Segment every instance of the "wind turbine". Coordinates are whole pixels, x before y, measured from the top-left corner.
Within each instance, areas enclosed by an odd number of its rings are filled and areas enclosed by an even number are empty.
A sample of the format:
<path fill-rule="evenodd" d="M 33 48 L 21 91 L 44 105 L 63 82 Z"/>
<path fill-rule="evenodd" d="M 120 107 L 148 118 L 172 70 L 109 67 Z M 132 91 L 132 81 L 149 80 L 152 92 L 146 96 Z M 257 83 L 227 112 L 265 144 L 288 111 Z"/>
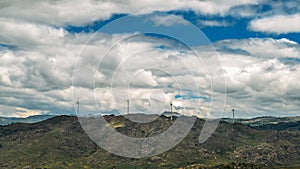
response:
<path fill-rule="evenodd" d="M 77 114 L 79 114 L 79 103 L 80 105 L 79 100 L 78 98 L 75 104 L 77 105 Z"/>
<path fill-rule="evenodd" d="M 170 108 L 171 120 L 172 122 L 173 116 L 172 118 L 173 106 L 172 100 L 170 103 Z"/>
<path fill-rule="evenodd" d="M 128 115 L 130 110 L 129 107 L 130 103 L 129 102 L 129 98 L 127 101 L 127 113 Z"/>
<path fill-rule="evenodd" d="M 235 110 L 233 108 L 232 111 L 233 123 L 235 123 Z"/>

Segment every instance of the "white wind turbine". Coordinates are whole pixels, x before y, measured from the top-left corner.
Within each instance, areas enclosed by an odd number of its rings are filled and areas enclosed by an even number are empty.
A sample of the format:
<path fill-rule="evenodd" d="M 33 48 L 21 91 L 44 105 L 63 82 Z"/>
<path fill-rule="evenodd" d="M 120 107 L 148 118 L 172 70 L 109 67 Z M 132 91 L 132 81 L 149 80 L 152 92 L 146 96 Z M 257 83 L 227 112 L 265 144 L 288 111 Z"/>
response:
<path fill-rule="evenodd" d="M 171 100 L 170 104 L 170 108 L 171 118 L 171 122 L 173 118 L 172 115 L 173 117 L 172 111 L 173 113 L 173 104 Z"/>
<path fill-rule="evenodd" d="M 79 105 L 80 103 L 78 98 L 75 104 L 77 105 L 77 114 L 79 114 Z"/>

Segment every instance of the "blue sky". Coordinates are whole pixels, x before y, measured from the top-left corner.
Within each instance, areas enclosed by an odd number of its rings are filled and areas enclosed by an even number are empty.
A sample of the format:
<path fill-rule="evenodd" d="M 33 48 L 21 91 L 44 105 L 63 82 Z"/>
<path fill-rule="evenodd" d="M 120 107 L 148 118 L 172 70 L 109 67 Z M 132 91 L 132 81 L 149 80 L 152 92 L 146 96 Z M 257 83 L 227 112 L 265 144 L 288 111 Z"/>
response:
<path fill-rule="evenodd" d="M 229 16 L 222 17 L 217 15 L 215 16 L 209 16 L 209 17 L 197 14 L 192 11 L 170 11 L 165 14 L 171 14 L 179 16 L 183 16 L 183 18 L 200 28 L 203 32 L 210 40 L 212 42 L 225 39 L 233 39 L 256 38 L 275 38 L 277 39 L 286 38 L 296 42 L 300 43 L 300 34 L 296 32 L 281 34 L 265 32 L 254 31 L 249 29 L 248 26 L 249 22 L 254 18 L 250 17 L 243 18 L 239 17 Z M 84 26 L 68 26 L 66 29 L 71 32 L 78 33 L 83 31 L 86 32 L 94 32 L 100 29 L 100 28 L 113 21 L 121 18 L 129 14 L 115 14 L 107 20 L 100 20 Z M 209 20 L 226 22 L 229 24 L 225 26 L 207 26 L 200 23 L 199 24 L 199 20 Z M 265 5 L 260 12 L 266 12 L 271 9 L 270 5 Z M 125 27 L 130 30 L 132 30 L 132 28 Z"/>
<path fill-rule="evenodd" d="M 178 111 L 185 107 L 186 111 L 182 113 L 201 117 L 222 116 L 226 117 L 232 108 L 236 109 L 237 116 L 246 118 L 266 115 L 281 116 L 292 116 L 299 115 L 300 104 L 300 61 L 300 0 L 250 0 L 236 1 L 232 0 L 216 1 L 176 0 L 169 2 L 155 0 L 131 1 L 84 1 L 76 0 L 71 2 L 63 0 L 54 3 L 50 1 L 40 2 L 32 0 L 21 1 L 0 2 L 1 9 L 0 20 L 0 116 L 8 116 L 23 117 L 40 114 L 74 114 L 74 100 L 81 99 L 82 112 L 95 114 L 119 111 L 122 115 L 127 98 L 131 99 L 135 112 L 160 113 L 168 109 L 168 102 L 173 101 Z M 174 84 L 180 84 L 184 91 Z M 115 84 L 115 91 L 109 89 Z M 198 59 L 195 58 L 195 53 L 199 54 Z M 226 93 L 224 87 L 226 80 Z"/>

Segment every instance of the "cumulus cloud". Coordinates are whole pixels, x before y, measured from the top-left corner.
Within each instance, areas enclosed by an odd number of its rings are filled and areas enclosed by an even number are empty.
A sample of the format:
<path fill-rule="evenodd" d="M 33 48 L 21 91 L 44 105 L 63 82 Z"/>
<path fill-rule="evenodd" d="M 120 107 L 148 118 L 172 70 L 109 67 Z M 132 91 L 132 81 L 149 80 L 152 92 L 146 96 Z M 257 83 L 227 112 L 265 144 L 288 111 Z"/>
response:
<path fill-rule="evenodd" d="M 295 14 L 291 15 L 277 15 L 266 17 L 261 18 L 252 20 L 249 24 L 249 29 L 254 31 L 261 32 L 272 33 L 279 34 L 296 33 L 300 32 L 300 14 Z"/>
<path fill-rule="evenodd" d="M 0 72 L 1 94 L 1 115 L 8 115 L 25 116 L 40 113 L 73 113 L 72 100 L 80 99 L 81 109 L 87 113 L 98 112 L 113 112 L 117 108 L 122 111 L 126 111 L 126 99 L 131 99 L 133 108 L 131 112 L 142 112 L 153 113 L 153 110 L 161 112 L 169 109 L 168 105 L 171 100 L 176 104 L 175 110 L 180 112 L 185 105 L 184 113 L 204 117 L 213 117 L 215 112 L 211 112 L 210 101 L 216 102 L 218 106 L 222 107 L 222 96 L 224 92 L 219 85 L 219 75 L 221 70 L 214 70 L 216 66 L 214 62 L 217 57 L 212 51 L 206 50 L 203 46 L 196 49 L 206 64 L 206 68 L 198 65 L 202 65 L 193 54 L 188 51 L 183 53 L 171 48 L 161 49 L 156 47 L 169 44 L 165 39 L 160 43 L 153 44 L 153 38 L 140 36 L 139 38 L 129 40 L 116 45 L 112 53 L 116 57 L 108 57 L 104 63 L 111 63 L 115 60 L 115 64 L 107 64 L 99 69 L 95 77 L 95 90 L 94 81 L 90 83 L 89 79 L 94 79 L 94 75 L 89 72 L 98 70 L 92 67 L 99 59 L 99 55 L 91 55 L 90 58 L 86 58 L 81 62 L 86 66 L 77 74 L 79 78 L 73 87 L 75 98 L 73 96 L 71 85 L 72 74 L 77 55 L 83 46 L 77 41 L 81 41 L 83 35 L 70 36 L 64 35 L 64 41 L 69 42 L 62 46 L 54 45 L 50 47 L 59 49 L 59 55 L 44 49 L 37 53 L 37 48 L 28 48 L 27 51 L 6 49 L 1 51 L 0 63 L 2 68 Z M 283 58 L 299 58 L 299 45 L 287 39 L 255 39 L 231 40 L 218 41 L 214 44 L 220 55 L 219 59 L 222 65 L 227 83 L 227 105 L 225 112 L 234 107 L 242 118 L 258 115 L 296 115 L 299 108 L 299 96 L 296 91 L 300 90 L 299 68 L 298 64 L 286 64 Z M 86 46 L 89 52 L 84 54 L 95 54 L 110 47 L 117 39 L 127 36 L 121 35 L 104 35 Z M 98 110 L 94 109 L 95 99 L 90 95 L 94 96 L 98 105 Z M 113 79 L 114 90 L 110 90 Z M 187 89 L 195 89 L 196 84 L 199 90 L 184 90 Z M 213 70 L 209 76 L 206 70 Z M 212 78 L 215 85 L 209 84 Z M 153 69 L 157 64 L 160 69 Z M 128 90 L 131 78 L 132 84 Z M 105 73 L 105 69 L 112 69 Z M 16 66 L 10 66 L 13 62 Z M 209 89 L 213 86 L 213 92 Z M 178 92 L 180 88 L 182 93 Z M 186 97 L 177 97 L 181 95 Z"/>
<path fill-rule="evenodd" d="M 145 87 L 146 86 L 153 87 L 157 85 L 157 83 L 155 79 L 155 76 L 154 78 L 151 71 L 143 70 L 138 70 L 133 76 L 133 78 L 131 80 L 131 84 L 137 86 L 141 86 Z"/>
<path fill-rule="evenodd" d="M 68 114 L 73 113 L 72 100 L 79 99 L 81 104 L 81 111 L 85 113 L 95 113 L 94 100 L 87 97 L 96 92 L 96 95 L 99 106 L 99 110 L 103 112 L 111 112 L 118 108 L 115 104 L 120 102 L 122 106 L 128 95 L 122 95 L 122 91 L 127 90 L 128 85 L 132 88 L 130 93 L 131 99 L 136 108 L 135 112 L 143 111 L 160 113 L 166 110 L 165 107 L 171 96 L 174 97 L 177 93 L 178 88 L 172 76 L 178 76 L 179 80 L 185 88 L 189 88 L 189 85 L 193 84 L 193 76 L 182 76 L 189 72 L 185 64 L 189 64 L 193 67 L 198 67 L 195 59 L 191 59 L 192 55 L 188 55 L 181 66 L 176 62 L 180 61 L 177 57 L 184 54 L 174 49 L 161 49 L 157 46 L 172 46 L 174 42 L 169 42 L 165 39 L 157 43 L 157 38 L 151 38 L 142 36 L 117 44 L 100 65 L 101 71 L 96 78 L 96 86 L 94 86 L 94 73 L 98 69 L 95 67 L 101 59 L 99 53 L 107 50 L 120 39 L 130 36 L 136 37 L 134 34 L 127 35 L 123 34 L 116 35 L 100 34 L 88 44 L 81 43 L 91 35 L 87 33 L 71 34 L 63 30 L 64 33 L 60 36 L 54 36 L 55 43 L 42 40 L 40 34 L 31 35 L 23 42 L 20 41 L 17 36 L 10 39 L 4 37 L 5 42 L 19 47 L 16 49 L 2 48 L 1 52 L 0 61 L 1 69 L 0 74 L 1 108 L 1 115 L 27 116 L 27 115 L 47 112 L 51 114 L 61 113 Z M 75 72 L 74 85 L 73 89 L 75 97 L 73 95 L 71 86 L 74 66 L 81 50 L 81 57 L 78 61 L 77 68 L 81 71 Z M 114 90 L 117 94 L 117 98 L 113 98 L 110 92 L 111 80 L 114 76 Z M 31 39 L 41 40 L 35 44 L 27 45 L 25 41 L 35 41 Z M 35 27 L 41 31 L 51 29 L 50 27 Z M 161 65 L 162 70 L 169 70 L 165 72 L 158 69 L 152 69 L 157 65 Z M 21 112 L 15 109 L 17 107 L 29 110 Z M 161 91 L 154 88 L 165 87 L 169 89 Z M 52 33 L 44 32 L 46 37 Z M 199 75 L 205 75 L 197 69 Z M 199 79 L 202 83 L 204 79 Z M 119 109 L 123 110 L 124 106 Z"/>
<path fill-rule="evenodd" d="M 142 36 L 138 36 L 134 39 L 131 39 L 127 41 L 123 41 L 118 44 L 109 52 L 98 66 L 98 71 L 95 78 L 96 86 L 96 91 L 95 95 L 102 111 L 110 112 L 117 108 L 122 114 L 126 108 L 126 100 L 130 99 L 135 109 L 131 109 L 132 113 L 144 112 L 153 113 L 161 113 L 167 110 L 166 107 L 173 97 L 174 102 L 182 100 L 174 97 L 177 95 L 193 95 L 198 97 L 193 100 L 185 100 L 185 108 L 184 113 L 192 114 L 191 103 L 196 102 L 200 95 L 209 95 L 209 87 L 207 77 L 205 77 L 206 73 L 199 60 L 192 52 L 187 49 L 180 49 L 186 52 L 179 52 L 177 48 L 178 44 L 174 45 L 172 40 L 163 39 L 160 41 L 155 38 Z M 103 106 L 110 101 L 100 101 L 103 99 L 102 95 L 105 90 L 111 90 L 111 93 L 106 93 L 113 103 L 107 107 Z M 202 88 L 201 92 L 197 94 L 198 86 Z M 162 49 L 157 47 L 163 45 L 169 46 Z M 157 40 L 156 43 L 152 43 L 154 38 Z M 178 107 L 174 110 L 181 110 L 182 108 Z M 198 112 L 194 112 L 196 115 Z"/>
<path fill-rule="evenodd" d="M 278 115 L 282 116 L 287 115 L 297 115 L 298 111 L 295 107 L 295 102 L 299 101 L 298 96 L 291 97 L 290 90 L 296 91 L 300 89 L 295 88 L 295 86 L 300 80 L 298 75 L 299 73 L 299 61 L 294 61 L 293 64 L 287 64 L 284 60 L 287 58 L 299 58 L 299 45 L 292 41 L 285 39 L 262 39 L 257 38 L 253 39 L 233 40 L 226 40 L 218 42 L 215 45 L 220 52 L 220 59 L 225 72 L 227 87 L 227 104 L 230 105 L 227 109 L 230 113 L 230 107 L 234 107 L 238 111 L 240 116 L 251 117 L 254 112 L 258 115 Z"/>
<path fill-rule="evenodd" d="M 296 84 L 300 82 L 298 64 L 285 64 L 284 58 L 299 58 L 299 45 L 295 42 L 286 39 L 256 38 L 252 39 L 234 40 L 226 40 L 217 42 L 214 44 L 220 55 L 220 59 L 227 83 L 227 95 L 228 99 L 225 111 L 229 112 L 232 108 L 236 109 L 240 117 L 252 117 L 256 115 L 295 115 L 298 113 L 296 107 L 298 96 L 297 94 L 291 94 L 291 90 L 295 91 L 299 90 Z M 119 75 L 117 75 L 116 80 L 118 76 L 126 79 L 130 79 L 135 74 L 125 73 L 127 71 L 138 70 L 139 66 L 143 67 L 160 65 L 172 75 L 172 78 L 159 71 L 149 69 L 148 75 L 152 74 L 151 78 L 145 75 L 144 82 L 150 79 L 156 82 L 156 87 L 163 89 L 163 95 L 167 95 L 169 99 L 160 102 L 168 102 L 173 98 L 173 102 L 177 105 L 175 110 L 180 111 L 183 104 L 185 107 L 184 114 L 195 115 L 202 117 L 214 117 L 219 116 L 214 112 L 210 112 L 211 108 L 209 104 L 212 99 L 218 106 L 222 107 L 222 96 L 223 94 L 221 82 L 218 82 L 221 73 L 212 62 L 219 58 L 212 52 L 206 51 L 204 47 L 200 47 L 195 50 L 200 53 L 206 63 L 211 63 L 206 65 L 208 70 L 215 70 L 210 72 L 210 77 L 206 77 L 208 74 L 200 65 L 190 53 L 186 52 L 185 58 L 179 61 L 184 64 L 178 64 L 176 58 L 181 55 L 170 49 L 161 50 L 156 48 L 146 51 L 141 48 L 141 53 L 134 51 L 139 55 L 133 55 L 131 59 L 127 58 L 125 62 L 118 63 L 126 63 Z M 111 98 L 116 97 L 116 104 L 117 102 L 121 110 L 126 110 L 126 101 L 131 95 L 136 101 L 135 110 L 145 111 L 149 109 L 150 104 L 149 99 L 152 91 L 146 87 L 150 84 L 141 84 L 132 88 L 131 93 L 119 86 L 117 90 L 110 94 Z M 190 96 L 189 99 L 177 100 L 175 96 L 180 95 L 178 92 L 177 83 L 188 89 L 194 89 L 195 80 L 201 92 L 200 96 L 197 100 L 193 100 L 193 96 L 197 91 L 182 90 L 181 96 Z M 210 86 L 209 80 L 214 80 L 213 93 L 209 90 Z M 191 69 L 193 74 L 184 66 L 186 65 Z M 96 97 L 101 100 L 101 93 Z M 166 103 L 164 111 L 168 109 L 167 103 Z M 176 97 L 182 99 L 187 97 Z M 224 116 L 229 116 L 229 114 L 224 114 Z M 124 47 L 127 45 L 119 45 Z M 129 84 L 125 80 L 125 84 Z M 116 83 L 121 82 L 117 80 Z M 124 50 L 119 48 L 118 50 Z"/>
<path fill-rule="evenodd" d="M 238 15 L 242 17 L 260 16 L 260 19 L 254 19 L 249 25 L 249 29 L 256 31 L 280 34 L 294 32 L 298 32 L 298 9 L 291 0 L 283 5 L 292 12 L 286 14 L 279 2 L 272 3 L 272 10 L 257 14 L 256 5 L 260 5 L 261 1 L 251 0 L 236 1 L 232 0 L 225 0 L 221 3 L 216 1 L 181 0 L 167 1 L 149 0 L 138 2 L 131 0 L 125 2 L 117 0 L 107 1 L 41 1 L 26 0 L 21 2 L 13 0 L 0 2 L 0 45 L 0 115 L 11 116 L 24 116 L 46 113 L 56 114 L 60 113 L 67 114 L 74 113 L 72 102 L 79 98 L 81 113 L 116 112 L 116 109 L 126 112 L 126 100 L 129 98 L 133 107 L 132 112 L 160 113 L 169 109 L 169 102 L 173 102 L 175 111 L 184 110 L 184 114 L 195 115 L 202 117 L 217 117 L 223 110 L 224 88 L 222 75 L 224 71 L 227 84 L 227 101 L 225 112 L 235 108 L 240 117 L 249 117 L 259 115 L 297 115 L 299 108 L 300 75 L 299 64 L 300 49 L 298 43 L 286 39 L 254 38 L 238 40 L 232 39 L 216 42 L 214 45 L 219 52 L 220 57 L 208 46 L 195 47 L 195 51 L 201 55 L 200 59 L 187 49 L 165 38 L 160 39 L 132 34 L 109 34 L 99 33 L 90 40 L 92 33 L 69 33 L 65 27 L 72 26 L 85 26 L 96 21 L 109 19 L 112 15 L 120 13 L 129 14 L 146 13 L 156 11 L 166 12 L 179 10 L 188 11 L 193 11 L 197 14 L 222 16 L 231 15 Z M 150 19 L 158 26 L 165 26 L 170 27 L 176 24 L 186 24 L 175 16 L 161 16 Z M 208 19 L 199 20 L 201 26 L 231 26 L 225 21 Z M 120 43 L 117 41 L 129 37 L 134 37 Z M 110 48 L 111 52 L 104 56 L 102 54 Z M 218 66 L 218 61 L 222 63 L 222 67 Z M 212 107 L 211 101 L 217 104 Z M 74 72 L 73 85 L 71 80 Z M 98 106 L 96 111 L 95 102 Z"/>
<path fill-rule="evenodd" d="M 167 26 L 167 27 L 177 24 L 187 24 L 187 21 L 184 20 L 182 16 L 178 16 L 172 15 L 160 16 L 156 15 L 153 17 L 149 19 L 153 22 L 154 22 L 155 26 Z"/>
<path fill-rule="evenodd" d="M 30 110 L 23 108 L 17 107 L 16 109 L 16 113 L 11 115 L 14 117 L 19 117 L 24 118 L 30 116 L 37 115 L 41 115 L 39 114 L 43 113 L 43 111 L 37 110 Z"/>
<path fill-rule="evenodd" d="M 1 114 L 8 116 L 26 116 L 49 112 L 50 114 L 64 113 L 68 114 L 73 113 L 73 109 L 70 103 L 72 99 L 72 93 L 70 89 L 72 73 L 76 59 L 84 43 L 81 42 L 90 35 L 79 34 L 74 36 L 66 32 L 61 28 L 53 28 L 49 26 L 32 24 L 20 22 L 19 26 L 15 21 L 10 21 L 0 24 L 5 24 L 1 28 L 3 32 L 0 39 L 1 43 L 10 44 L 16 48 L 2 47 L 0 51 L 0 63 L 1 69 L 0 73 L 1 109 Z M 22 108 L 24 111 L 16 110 L 16 107 Z"/>
<path fill-rule="evenodd" d="M 225 21 L 209 20 L 198 20 L 198 23 L 200 27 L 226 27 L 231 25 L 230 23 Z"/>
<path fill-rule="evenodd" d="M 196 12 L 206 14 L 218 14 L 222 16 L 227 15 L 227 14 L 230 10 L 231 9 L 238 6 L 246 5 L 250 5 L 259 4 L 259 1 L 257 0 L 245 0 L 239 1 L 229 0 L 225 0 L 221 2 L 215 1 L 192 1 L 186 4 L 190 4 L 191 8 Z"/>
<path fill-rule="evenodd" d="M 4 1 L 0 2 L 1 10 L 1 17 L 6 18 L 14 18 L 18 20 L 48 25 L 65 26 L 70 25 L 79 26 L 86 25 L 98 20 L 104 20 L 109 19 L 112 15 L 121 13 L 130 14 L 145 13 L 157 11 L 165 12 L 175 10 L 192 10 L 198 13 L 214 15 L 226 15 L 231 8 L 242 5 L 257 4 L 259 0 L 242 0 L 238 1 L 232 0 L 225 0 L 220 3 L 216 1 L 206 1 L 190 0 L 186 1 L 176 0 L 170 1 L 148 0 L 144 0 L 138 3 L 136 1 L 130 0 L 125 2 L 117 0 L 105 0 L 99 1 L 95 0 L 89 1 L 84 1 L 76 0 L 71 2 L 66 0 L 54 1 L 49 0 L 40 2 L 42 1 L 27 0 L 20 2 L 16 0 L 9 1 Z"/>
<path fill-rule="evenodd" d="M 28 47 L 30 46 L 43 44 L 44 45 L 51 45 L 52 43 L 56 43 L 59 39 L 64 37 L 64 30 L 61 28 L 55 28 L 48 26 L 44 25 L 34 24 L 18 20 L 4 18 L 0 18 L 0 30 L 2 33 L 0 36 L 0 43 L 4 44 L 17 46 L 20 47 Z"/>
<path fill-rule="evenodd" d="M 293 15 L 299 13 L 300 9 L 300 1 L 290 0 L 281 1 L 267 0 L 261 0 L 257 3 L 241 5 L 230 8 L 230 9 L 227 14 L 235 18 L 245 18 L 245 17 L 250 19 L 257 18 L 262 18 L 274 16 L 284 15 Z"/>
<path fill-rule="evenodd" d="M 216 43 L 215 44 L 216 47 L 223 51 L 233 52 L 246 54 L 260 58 L 277 58 L 284 57 L 295 58 L 299 58 L 300 54 L 300 50 L 299 46 L 296 42 L 289 40 L 285 38 L 280 39 L 264 38 L 248 38 L 250 39 L 232 40 L 222 40 Z"/>

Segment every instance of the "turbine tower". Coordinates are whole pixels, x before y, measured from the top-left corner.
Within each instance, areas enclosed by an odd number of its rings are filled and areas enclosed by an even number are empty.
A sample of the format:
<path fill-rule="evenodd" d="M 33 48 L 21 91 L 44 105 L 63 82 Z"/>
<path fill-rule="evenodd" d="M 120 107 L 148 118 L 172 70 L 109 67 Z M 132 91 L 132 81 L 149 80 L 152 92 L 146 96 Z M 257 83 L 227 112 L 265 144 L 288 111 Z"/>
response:
<path fill-rule="evenodd" d="M 233 123 L 235 123 L 235 110 L 233 108 L 232 111 Z"/>
<path fill-rule="evenodd" d="M 173 116 L 172 111 L 173 113 L 173 104 L 171 100 L 170 105 L 170 115 L 171 113 L 170 117 L 172 121 L 173 117 L 171 116 Z"/>
<path fill-rule="evenodd" d="M 75 113 L 79 114 L 79 100 L 78 98 L 76 103 L 75 103 L 77 106 L 77 112 Z"/>
<path fill-rule="evenodd" d="M 130 110 L 129 107 L 130 103 L 129 102 L 129 98 L 127 101 L 127 113 L 128 115 Z"/>

